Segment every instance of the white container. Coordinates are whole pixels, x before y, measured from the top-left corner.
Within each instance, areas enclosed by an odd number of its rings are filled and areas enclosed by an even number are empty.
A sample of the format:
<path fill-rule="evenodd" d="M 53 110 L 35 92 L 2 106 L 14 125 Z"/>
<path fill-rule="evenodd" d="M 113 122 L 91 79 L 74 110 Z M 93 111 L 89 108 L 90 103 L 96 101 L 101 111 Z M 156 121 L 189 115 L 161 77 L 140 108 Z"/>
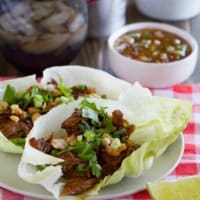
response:
<path fill-rule="evenodd" d="M 132 82 L 138 81 L 144 86 L 151 88 L 161 88 L 168 87 L 173 85 L 184 81 L 189 78 L 189 77 L 193 72 L 195 68 L 197 62 L 198 52 L 198 47 L 197 42 L 190 34 L 183 30 L 171 25 L 160 23 L 154 23 L 149 22 L 145 23 L 136 23 L 124 26 L 119 30 L 111 35 L 108 40 L 108 53 L 110 66 L 114 73 L 119 77 L 125 80 Z M 122 35 L 130 31 L 134 31 L 142 29 L 146 29 L 147 28 L 164 30 L 177 35 L 185 40 L 191 46 L 192 50 L 191 54 L 184 58 L 180 60 L 172 62 L 166 63 L 149 63 L 136 60 L 129 58 L 118 53 L 114 46 L 114 41 Z"/>
<path fill-rule="evenodd" d="M 143 14 L 156 19 L 165 20 L 182 20 L 191 18 L 199 14 L 200 12 L 200 0 L 135 0 L 135 3 L 137 7 Z"/>
<path fill-rule="evenodd" d="M 127 0 L 88 0 L 88 9 L 89 21 L 88 36 L 91 37 L 95 38 L 100 37 L 107 37 L 115 31 L 120 28 L 125 24 L 126 20 L 126 10 Z"/>

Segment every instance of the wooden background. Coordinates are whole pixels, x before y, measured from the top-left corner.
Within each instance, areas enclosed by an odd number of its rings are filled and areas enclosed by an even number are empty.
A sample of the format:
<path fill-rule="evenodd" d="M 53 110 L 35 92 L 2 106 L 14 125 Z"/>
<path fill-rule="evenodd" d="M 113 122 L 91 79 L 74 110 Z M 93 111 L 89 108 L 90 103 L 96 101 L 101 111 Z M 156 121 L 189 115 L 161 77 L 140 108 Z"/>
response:
<path fill-rule="evenodd" d="M 108 71 L 112 73 L 109 68 L 109 64 L 106 51 L 107 51 L 107 44 L 106 46 L 107 41 L 105 37 L 104 39 L 87 39 L 80 53 L 77 57 L 71 64 L 74 64 L 88 66 L 101 69 Z M 179 27 L 189 32 L 195 37 L 198 42 L 198 43 L 200 47 L 200 15 L 191 19 L 183 21 L 179 21 L 175 22 L 165 21 L 165 23 L 168 23 Z M 130 1 L 127 7 L 127 23 L 141 22 L 146 21 L 159 21 L 144 16 L 137 10 L 133 2 Z M 13 66 L 9 64 L 9 61 L 6 61 L 0 54 L 0 76 L 20 76 L 24 75 L 24 73 L 20 71 Z M 186 82 L 187 83 L 200 83 L 200 54 L 199 52 L 199 57 L 197 65 L 195 70 L 193 74 Z"/>

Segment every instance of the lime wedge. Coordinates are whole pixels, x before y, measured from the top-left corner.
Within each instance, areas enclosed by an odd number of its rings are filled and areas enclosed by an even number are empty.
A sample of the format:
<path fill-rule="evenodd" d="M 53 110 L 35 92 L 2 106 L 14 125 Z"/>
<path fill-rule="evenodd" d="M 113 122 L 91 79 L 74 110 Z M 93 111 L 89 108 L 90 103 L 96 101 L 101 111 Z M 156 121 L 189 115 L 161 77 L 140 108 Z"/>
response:
<path fill-rule="evenodd" d="M 197 176 L 192 176 L 188 177 L 180 178 L 174 181 L 162 181 L 158 182 L 150 183 L 147 184 L 147 189 L 149 193 L 153 200 L 200 200 L 200 176 L 196 175 Z"/>

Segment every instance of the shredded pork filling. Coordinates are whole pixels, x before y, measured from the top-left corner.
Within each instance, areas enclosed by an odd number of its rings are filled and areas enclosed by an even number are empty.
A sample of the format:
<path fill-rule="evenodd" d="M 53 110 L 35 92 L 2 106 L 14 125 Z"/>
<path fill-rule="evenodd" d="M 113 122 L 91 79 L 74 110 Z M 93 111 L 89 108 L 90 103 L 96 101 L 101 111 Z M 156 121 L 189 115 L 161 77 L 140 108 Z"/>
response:
<path fill-rule="evenodd" d="M 14 115 L 7 113 L 8 114 L 2 113 L 4 114 L 0 114 L 0 129 L 3 134 L 9 139 L 19 138 L 25 138 L 29 132 L 32 127 L 32 123 L 30 119 L 26 118 L 28 119 L 13 118 L 12 120 L 12 116 Z M 18 121 L 13 121 L 16 119 Z"/>
<path fill-rule="evenodd" d="M 127 122 L 123 117 L 123 113 L 119 110 L 114 110 L 111 116 L 105 113 L 104 109 L 98 109 L 91 103 L 84 101 L 81 108 L 74 111 L 71 116 L 62 123 L 61 127 L 66 130 L 66 134 L 64 138 L 55 138 L 53 132 L 49 138 L 41 138 L 37 139 L 33 137 L 30 141 L 31 146 L 43 152 L 60 158 L 64 160 L 62 164 L 63 178 L 66 178 L 66 183 L 62 191 L 62 195 L 79 194 L 84 192 L 90 189 L 102 179 L 106 176 L 114 173 L 120 166 L 123 160 L 139 147 L 138 145 L 128 139 L 130 135 L 134 130 L 134 125 Z M 44 166 L 37 166 L 42 170 L 46 167 Z"/>
<path fill-rule="evenodd" d="M 27 91 L 18 94 L 12 86 L 8 85 L 4 93 L 3 101 L 0 101 L 0 130 L 8 139 L 19 138 L 25 138 L 31 129 L 35 120 L 41 115 L 48 112 L 52 108 L 62 103 L 68 103 L 73 99 L 77 99 L 78 97 L 88 95 L 95 94 L 96 92 L 94 88 L 91 88 L 85 85 L 79 85 L 71 87 L 72 88 L 63 85 L 61 79 L 59 84 L 58 82 L 52 79 L 47 85 L 47 89 L 39 86 L 33 86 L 27 89 Z"/>

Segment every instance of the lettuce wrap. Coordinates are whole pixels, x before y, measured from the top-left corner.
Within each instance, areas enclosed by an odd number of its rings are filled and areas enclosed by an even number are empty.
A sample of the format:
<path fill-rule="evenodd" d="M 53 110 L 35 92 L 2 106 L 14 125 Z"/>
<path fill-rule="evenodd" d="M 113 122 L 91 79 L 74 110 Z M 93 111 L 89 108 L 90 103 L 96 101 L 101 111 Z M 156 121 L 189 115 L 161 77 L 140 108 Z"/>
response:
<path fill-rule="evenodd" d="M 3 81 L 0 82 L 0 101 L 8 101 L 10 105 L 14 104 L 15 109 L 18 102 L 21 102 L 20 108 L 26 106 L 34 104 L 34 108 L 35 107 L 40 109 L 39 115 L 48 112 L 41 109 L 44 105 L 48 103 L 46 99 L 50 97 L 44 94 L 44 96 L 40 90 L 39 93 L 37 87 L 46 88 L 52 88 L 47 86 L 48 85 L 52 86 L 51 81 L 58 83 L 58 87 L 62 94 L 59 97 L 59 102 L 57 101 L 55 105 L 62 103 L 67 103 L 73 101 L 73 97 L 71 93 L 71 87 L 77 86 L 78 90 L 84 90 L 85 86 L 90 88 L 94 88 L 95 93 L 91 94 L 93 97 L 94 95 L 98 98 L 102 97 L 120 101 L 127 95 L 136 96 L 151 95 L 151 92 L 146 88 L 144 88 L 137 83 L 133 84 L 123 81 L 105 72 L 99 70 L 93 69 L 87 67 L 75 66 L 67 66 L 65 67 L 54 67 L 44 70 L 42 79 L 40 83 L 37 82 L 35 75 L 28 76 L 21 78 Z M 12 141 L 9 139 L 0 131 L 0 151 L 12 153 L 22 153 L 24 143 L 23 138 L 16 138 Z M 27 97 L 27 95 L 23 95 L 24 99 L 19 101 L 15 101 L 17 95 L 24 92 L 29 88 L 33 86 L 37 88 L 31 93 L 31 97 Z M 16 123 L 18 120 L 18 114 L 16 119 L 15 115 L 13 119 Z M 0 113 L 3 113 L 0 106 Z M 25 111 L 27 112 L 28 107 Z M 18 112 L 20 110 L 17 108 Z"/>
<path fill-rule="evenodd" d="M 135 127 L 128 139 L 139 146 L 125 158 L 123 160 L 119 168 L 111 174 L 106 176 L 91 189 L 87 191 L 84 195 L 97 195 L 100 189 L 110 184 L 114 184 L 120 181 L 124 177 L 137 177 L 141 175 L 143 171 L 150 168 L 153 164 L 155 159 L 163 153 L 169 145 L 173 143 L 186 126 L 191 117 L 192 110 L 190 102 L 176 99 L 147 96 L 140 96 L 133 99 L 123 100 L 123 102 L 91 98 L 87 99 L 90 103 L 94 103 L 99 108 L 104 107 L 107 113 L 111 114 L 113 110 L 118 109 L 122 111 L 125 119 Z M 42 152 L 32 146 L 30 142 L 32 138 L 48 138 L 53 133 L 58 134 L 57 137 L 61 137 L 61 135 L 65 134 L 61 126 L 64 120 L 72 114 L 75 108 L 79 108 L 82 100 L 78 100 L 66 105 L 61 105 L 55 108 L 48 113 L 37 120 L 26 141 L 25 149 L 22 156 L 18 169 L 19 176 L 26 181 L 35 184 L 40 184 L 53 194 L 55 198 L 59 199 L 64 186 L 67 181 L 62 179 L 63 173 L 61 165 L 64 161 L 63 159 Z M 42 170 L 38 170 L 38 166 L 45 166 Z M 65 196 L 64 199 L 70 199 L 72 196 Z"/>
<path fill-rule="evenodd" d="M 0 83 L 0 101 L 3 100 L 3 99 L 7 85 L 11 85 L 14 86 L 15 90 L 21 92 L 26 90 L 33 85 L 34 85 L 38 84 L 35 75 L 29 75 L 31 76 L 21 77 L 23 78 L 18 78 L 10 80 L 2 81 Z M 20 154 L 24 151 L 23 150 L 22 146 L 17 145 L 12 142 L 5 137 L 1 131 L 0 132 L 0 151 L 12 153 Z"/>
<path fill-rule="evenodd" d="M 87 67 L 77 66 L 69 66 L 65 67 L 60 66 L 62 67 L 52 67 L 45 70 L 44 69 L 43 75 L 43 79 L 40 81 L 45 84 L 53 78 L 54 79 L 58 81 L 60 76 L 63 81 L 63 85 L 67 85 L 70 87 L 74 85 L 80 84 L 84 84 L 89 86 L 91 87 L 95 87 L 97 94 L 103 94 L 105 95 L 109 98 L 107 99 L 118 100 L 127 94 L 135 96 L 135 95 L 140 96 L 147 96 L 151 95 L 151 93 L 149 89 L 143 87 L 138 83 L 136 83 L 132 84 L 128 82 L 115 77 L 108 73 L 104 71 L 91 68 Z"/>

